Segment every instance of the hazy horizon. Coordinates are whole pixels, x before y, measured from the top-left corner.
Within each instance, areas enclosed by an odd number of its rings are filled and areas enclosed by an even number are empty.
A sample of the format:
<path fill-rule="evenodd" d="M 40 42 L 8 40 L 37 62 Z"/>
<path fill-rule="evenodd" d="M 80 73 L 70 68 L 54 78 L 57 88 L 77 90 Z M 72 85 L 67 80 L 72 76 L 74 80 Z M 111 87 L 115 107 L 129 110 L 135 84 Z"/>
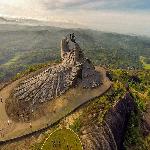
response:
<path fill-rule="evenodd" d="M 92 2 L 89 0 L 0 0 L 0 16 L 9 17 L 17 17 L 34 19 L 43 20 L 54 22 L 62 22 L 66 23 L 75 24 L 88 28 L 108 32 L 115 32 L 125 34 L 130 34 L 143 35 L 150 36 L 150 28 L 149 30 L 150 22 L 150 2 L 147 0 L 106 0 L 93 0 Z"/>

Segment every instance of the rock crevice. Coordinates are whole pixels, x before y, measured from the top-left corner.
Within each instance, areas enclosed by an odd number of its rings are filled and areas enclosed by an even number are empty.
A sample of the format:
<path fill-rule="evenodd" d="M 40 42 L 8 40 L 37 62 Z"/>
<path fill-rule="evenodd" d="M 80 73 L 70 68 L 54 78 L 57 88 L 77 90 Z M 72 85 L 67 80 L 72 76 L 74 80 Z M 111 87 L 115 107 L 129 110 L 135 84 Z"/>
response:
<path fill-rule="evenodd" d="M 122 100 L 121 100 L 113 107 L 106 113 L 103 124 L 102 125 L 94 124 L 88 125 L 88 128 L 86 125 L 82 130 L 82 135 L 80 136 L 82 143 L 83 141 L 83 146 L 85 150 L 123 150 L 123 144 L 126 130 L 129 119 L 130 116 L 133 111 L 136 111 L 134 100 L 130 92 L 126 93 L 126 94 Z"/>

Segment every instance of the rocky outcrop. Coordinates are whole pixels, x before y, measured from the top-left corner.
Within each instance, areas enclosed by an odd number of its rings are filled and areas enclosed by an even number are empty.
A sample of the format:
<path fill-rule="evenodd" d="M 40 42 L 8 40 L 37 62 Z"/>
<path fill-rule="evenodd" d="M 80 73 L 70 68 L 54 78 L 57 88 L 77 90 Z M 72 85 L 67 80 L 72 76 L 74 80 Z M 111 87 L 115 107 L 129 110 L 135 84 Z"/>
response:
<path fill-rule="evenodd" d="M 135 106 L 134 101 L 132 96 L 128 91 L 124 97 L 123 99 L 118 102 L 115 106 L 108 111 L 104 119 L 104 121 L 102 125 L 94 124 L 90 124 L 82 129 L 81 141 L 83 142 L 83 146 L 85 150 L 122 150 L 123 148 L 123 143 L 127 125 L 128 123 L 128 121 L 132 111 L 135 111 Z"/>
<path fill-rule="evenodd" d="M 140 123 L 141 129 L 143 136 L 147 136 L 150 135 L 150 101 L 147 106 L 147 108 L 145 112 L 143 114 L 141 120 L 141 125 Z"/>
<path fill-rule="evenodd" d="M 84 88 L 95 88 L 99 86 L 101 84 L 100 75 L 95 69 L 93 65 L 89 59 L 85 58 L 85 57 L 79 45 L 70 41 L 66 38 L 64 38 L 61 42 L 61 55 L 62 63 L 59 64 L 48 68 L 45 70 L 33 76 L 22 81 L 19 84 L 14 90 L 12 94 L 13 100 L 13 105 L 15 105 L 22 108 L 22 110 L 18 112 L 18 115 L 20 115 L 20 112 L 23 113 L 23 111 L 31 111 L 34 105 L 42 103 L 48 101 L 57 97 L 61 95 L 65 92 L 70 88 L 79 84 Z M 72 50 L 69 46 L 70 42 L 73 46 L 74 45 Z"/>

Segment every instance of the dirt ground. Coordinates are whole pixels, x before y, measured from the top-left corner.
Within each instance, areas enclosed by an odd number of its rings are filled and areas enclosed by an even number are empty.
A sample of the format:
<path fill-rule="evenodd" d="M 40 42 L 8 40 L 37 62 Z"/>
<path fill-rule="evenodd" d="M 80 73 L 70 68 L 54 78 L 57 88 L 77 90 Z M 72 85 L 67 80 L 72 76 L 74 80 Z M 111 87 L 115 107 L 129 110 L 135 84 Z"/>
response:
<path fill-rule="evenodd" d="M 89 89 L 82 90 L 79 86 L 79 88 L 74 88 L 70 90 L 60 97 L 54 100 L 41 105 L 37 108 L 31 118 L 32 124 L 32 130 L 30 127 L 30 122 L 27 120 L 26 122 L 20 121 L 22 122 L 17 122 L 12 119 L 6 112 L 7 102 L 6 102 L 10 97 L 10 95 L 12 91 L 22 79 L 16 81 L 7 86 L 3 89 L 0 92 L 0 96 L 4 97 L 3 98 L 3 102 L 0 105 L 1 112 L 0 115 L 0 129 L 3 129 L 0 131 L 1 135 L 1 139 L 9 139 L 11 137 L 17 137 L 21 135 L 23 135 L 27 133 L 30 133 L 38 129 L 40 129 L 55 122 L 59 120 L 65 116 L 70 113 L 76 108 L 93 98 L 99 96 L 108 90 L 112 83 L 106 78 L 105 70 L 102 68 L 100 68 L 100 72 L 102 73 L 103 85 L 93 90 Z M 2 134 L 7 135 L 3 138 Z M 10 123 L 8 125 L 8 119 Z"/>

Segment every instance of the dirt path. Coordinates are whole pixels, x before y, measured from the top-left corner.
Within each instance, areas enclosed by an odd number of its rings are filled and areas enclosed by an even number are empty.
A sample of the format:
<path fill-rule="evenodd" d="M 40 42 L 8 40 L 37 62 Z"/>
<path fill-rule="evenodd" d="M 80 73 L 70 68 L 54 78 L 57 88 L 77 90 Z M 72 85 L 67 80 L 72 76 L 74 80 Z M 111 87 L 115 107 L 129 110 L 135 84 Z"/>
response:
<path fill-rule="evenodd" d="M 48 110 L 47 114 L 39 119 L 31 122 L 32 127 L 31 128 L 30 123 L 17 123 L 10 120 L 10 123 L 8 124 L 9 117 L 7 116 L 5 108 L 5 100 L 10 96 L 11 90 L 13 90 L 20 81 L 24 79 L 24 78 L 18 80 L 5 87 L 5 88 L 0 91 L 0 96 L 2 96 L 3 100 L 2 104 L 0 101 L 0 141 L 4 141 L 22 136 L 44 128 L 56 122 L 70 113 L 74 110 L 88 101 L 92 99 L 101 95 L 109 89 L 112 84 L 108 78 L 106 76 L 106 71 L 102 68 L 100 67 L 96 69 L 101 72 L 102 80 L 103 84 L 99 87 L 91 90 L 92 89 L 83 89 L 80 87 L 73 88 L 69 90 L 64 94 L 60 97 L 57 98 L 52 101 L 48 102 L 47 106 L 47 110 Z"/>
<path fill-rule="evenodd" d="M 11 124 L 11 128 L 13 123 L 9 119 L 9 118 L 6 113 L 5 107 L 5 103 L 6 99 L 8 99 L 10 95 L 12 88 L 13 90 L 15 86 L 16 88 L 16 85 L 21 81 L 19 80 L 16 81 L 10 84 L 0 91 L 0 98 L 2 98 L 2 102 L 0 102 L 0 133 L 5 133 L 9 131 L 10 129 L 11 131 L 10 125 L 8 125 L 8 120 L 9 120 Z"/>

